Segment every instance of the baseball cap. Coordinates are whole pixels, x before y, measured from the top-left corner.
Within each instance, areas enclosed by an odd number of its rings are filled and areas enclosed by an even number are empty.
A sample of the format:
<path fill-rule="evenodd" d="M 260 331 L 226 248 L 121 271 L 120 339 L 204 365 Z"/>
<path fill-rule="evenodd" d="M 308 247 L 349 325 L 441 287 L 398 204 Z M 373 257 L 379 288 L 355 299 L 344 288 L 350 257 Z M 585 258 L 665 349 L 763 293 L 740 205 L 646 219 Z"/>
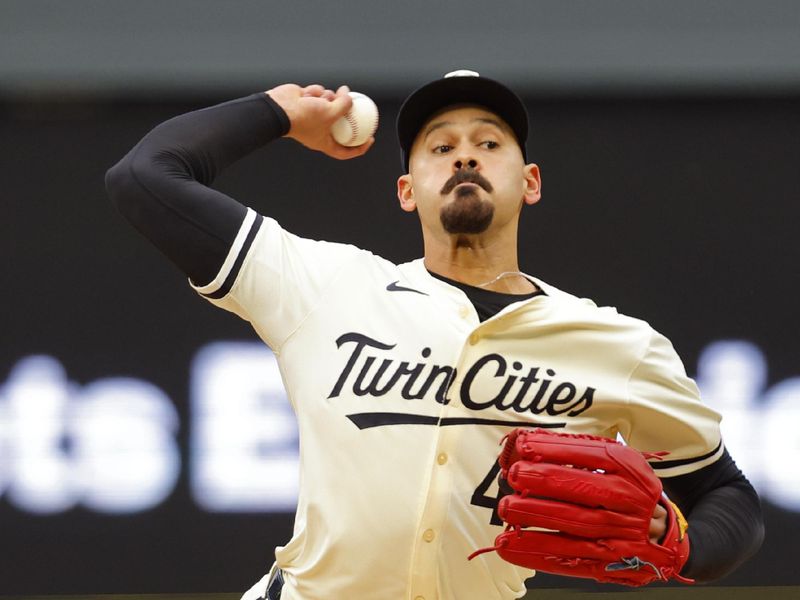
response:
<path fill-rule="evenodd" d="M 401 149 L 402 164 L 407 173 L 409 166 L 409 156 L 412 145 L 420 129 L 433 114 L 444 107 L 456 104 L 477 104 L 485 107 L 502 118 L 512 129 L 527 163 L 526 142 L 528 131 L 528 115 L 522 100 L 512 91 L 504 85 L 470 70 L 458 70 L 446 74 L 443 78 L 431 82 L 414 91 L 403 103 L 399 112 L 396 125 Z"/>

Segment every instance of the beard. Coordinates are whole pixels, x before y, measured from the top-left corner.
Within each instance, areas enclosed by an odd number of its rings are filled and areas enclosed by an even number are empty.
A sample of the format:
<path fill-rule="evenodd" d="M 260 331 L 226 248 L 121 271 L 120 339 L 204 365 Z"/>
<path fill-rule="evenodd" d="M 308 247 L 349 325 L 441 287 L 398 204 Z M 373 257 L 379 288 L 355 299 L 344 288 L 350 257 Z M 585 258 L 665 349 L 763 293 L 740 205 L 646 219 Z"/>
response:
<path fill-rule="evenodd" d="M 494 207 L 489 201 L 482 199 L 474 186 L 465 186 L 458 189 L 454 201 L 443 206 L 440 212 L 440 220 L 443 227 L 449 234 L 479 234 L 487 230 L 493 219 Z"/>
<path fill-rule="evenodd" d="M 455 189 L 455 197 L 453 201 L 442 206 L 440 213 L 440 220 L 443 227 L 449 234 L 478 234 L 487 230 L 493 219 L 494 207 L 490 201 L 482 199 L 479 194 L 479 187 L 488 192 L 493 192 L 492 184 L 479 172 L 469 168 L 458 170 L 444 185 L 440 192 L 444 197 Z M 473 184 L 460 187 L 455 187 L 465 183 Z"/>

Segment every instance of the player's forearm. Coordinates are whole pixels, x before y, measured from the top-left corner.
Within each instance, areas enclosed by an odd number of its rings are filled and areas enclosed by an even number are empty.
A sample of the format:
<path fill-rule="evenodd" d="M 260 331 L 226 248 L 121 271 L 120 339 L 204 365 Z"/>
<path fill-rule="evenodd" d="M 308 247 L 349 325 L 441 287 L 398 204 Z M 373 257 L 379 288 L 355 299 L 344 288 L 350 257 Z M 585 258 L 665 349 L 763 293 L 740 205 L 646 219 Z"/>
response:
<path fill-rule="evenodd" d="M 716 462 L 692 473 L 663 480 L 664 487 L 669 497 L 681 507 L 689 522 L 688 532 L 691 544 L 689 558 L 682 571 L 682 575 L 704 582 L 716 580 L 728 574 L 758 550 L 764 538 L 764 527 L 759 498 L 751 484 L 738 468 L 726 450 Z"/>
<path fill-rule="evenodd" d="M 289 123 L 284 111 L 263 93 L 174 117 L 152 130 L 116 165 L 106 174 L 106 184 L 109 195 L 122 214 L 196 283 L 203 284 L 211 280 L 224 260 L 245 216 L 246 208 L 230 197 L 208 187 L 225 167 L 288 131 Z"/>
<path fill-rule="evenodd" d="M 682 574 L 701 582 L 717 580 L 728 574 L 750 557 L 760 548 L 764 538 L 764 525 L 759 500 L 751 485 L 745 481 L 735 483 L 712 491 L 704 496 L 696 505 L 689 516 L 689 534 L 691 545 L 690 555 Z"/>

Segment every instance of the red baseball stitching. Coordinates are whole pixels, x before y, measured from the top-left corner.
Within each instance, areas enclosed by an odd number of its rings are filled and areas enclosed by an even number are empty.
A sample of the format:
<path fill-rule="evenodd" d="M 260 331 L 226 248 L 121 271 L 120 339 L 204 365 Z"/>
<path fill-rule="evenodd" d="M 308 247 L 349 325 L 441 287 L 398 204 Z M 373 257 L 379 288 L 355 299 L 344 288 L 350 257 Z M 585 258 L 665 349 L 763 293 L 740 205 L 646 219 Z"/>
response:
<path fill-rule="evenodd" d="M 352 113 L 353 112 L 348 112 L 345 116 L 346 120 L 347 120 L 351 127 L 351 135 L 347 143 L 350 144 L 356 140 L 358 136 L 358 125 Z"/>

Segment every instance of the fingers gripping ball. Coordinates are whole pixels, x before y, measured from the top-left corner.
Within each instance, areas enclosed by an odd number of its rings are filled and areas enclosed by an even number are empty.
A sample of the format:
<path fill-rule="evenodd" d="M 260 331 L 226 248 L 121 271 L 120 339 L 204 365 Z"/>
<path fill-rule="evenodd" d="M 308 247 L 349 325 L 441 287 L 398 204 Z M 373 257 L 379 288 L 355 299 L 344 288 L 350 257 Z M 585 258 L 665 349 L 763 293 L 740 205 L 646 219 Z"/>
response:
<path fill-rule="evenodd" d="M 348 92 L 354 102 L 348 113 L 335 122 L 331 128 L 331 133 L 335 141 L 344 146 L 358 146 L 366 142 L 377 130 L 379 119 L 379 113 L 376 105 L 371 98 L 363 94 L 355 92 Z"/>
<path fill-rule="evenodd" d="M 502 498 L 498 505 L 498 514 L 507 525 L 506 530 L 496 538 L 494 547 L 476 551 L 470 558 L 494 549 L 502 559 L 517 565 L 559 575 L 589 578 L 602 582 L 636 586 L 673 579 L 686 583 L 693 583 L 679 574 L 689 555 L 689 539 L 686 533 L 687 525 L 677 508 L 663 496 L 661 483 L 646 460 L 661 457 L 663 453 L 643 454 L 618 442 L 596 436 L 555 433 L 540 429 L 516 429 L 507 437 L 500 458 L 501 474 L 515 492 Z M 668 512 L 667 533 L 658 545 L 650 541 L 650 522 L 657 504 L 661 504 Z"/>

